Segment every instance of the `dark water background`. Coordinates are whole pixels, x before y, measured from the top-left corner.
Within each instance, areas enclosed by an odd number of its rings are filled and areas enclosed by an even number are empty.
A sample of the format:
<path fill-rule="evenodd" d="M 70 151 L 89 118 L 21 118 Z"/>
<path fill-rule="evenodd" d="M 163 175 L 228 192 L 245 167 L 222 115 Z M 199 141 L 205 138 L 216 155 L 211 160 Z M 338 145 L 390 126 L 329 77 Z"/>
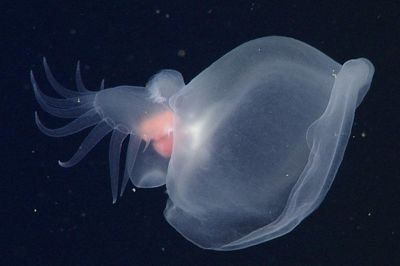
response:
<path fill-rule="evenodd" d="M 118 1 L 56 1 L 0 1 L 0 148 L 1 162 L 0 265 L 400 265 L 400 173 L 399 168 L 400 116 L 400 1 Z M 166 199 L 164 188 L 129 192 L 112 206 L 108 172 L 108 138 L 95 148 L 85 160 L 74 168 L 64 169 L 58 166 L 57 160 L 69 158 L 88 131 L 63 139 L 51 139 L 40 133 L 34 125 L 34 110 L 38 110 L 29 81 L 29 70 L 34 69 L 40 84 L 45 84 L 41 57 L 46 56 L 55 75 L 63 84 L 72 87 L 75 62 L 81 59 L 84 80 L 89 88 L 97 88 L 103 76 L 108 87 L 122 84 L 142 85 L 159 69 L 170 68 L 179 70 L 188 82 L 205 68 L 227 52 L 246 41 L 268 35 L 290 36 L 310 44 L 341 63 L 352 58 L 367 57 L 376 67 L 372 88 L 357 111 L 351 138 L 342 164 L 331 189 L 322 205 L 290 234 L 257 246 L 233 252 L 218 252 L 199 249 L 180 236 L 164 219 L 162 214 Z M 43 115 L 46 123 L 53 126 L 61 125 L 59 120 Z"/>

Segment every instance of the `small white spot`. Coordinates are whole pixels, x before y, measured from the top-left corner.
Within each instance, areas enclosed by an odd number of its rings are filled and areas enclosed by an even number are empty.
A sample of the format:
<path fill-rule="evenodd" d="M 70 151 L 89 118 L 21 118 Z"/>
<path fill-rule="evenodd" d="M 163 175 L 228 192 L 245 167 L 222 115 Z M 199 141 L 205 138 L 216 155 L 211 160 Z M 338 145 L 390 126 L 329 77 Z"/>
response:
<path fill-rule="evenodd" d="M 371 216 L 373 214 L 370 212 L 366 215 Z"/>
<path fill-rule="evenodd" d="M 79 97 L 77 99 L 78 104 L 79 103 L 81 102 L 81 101 Z"/>
<path fill-rule="evenodd" d="M 33 210 L 34 213 L 37 213 L 38 211 L 35 207 Z"/>
<path fill-rule="evenodd" d="M 362 132 L 361 135 L 362 138 L 366 138 L 367 134 L 364 132 Z"/>
<path fill-rule="evenodd" d="M 336 75 L 334 68 L 332 71 L 332 75 L 336 80 L 337 77 L 337 73 Z"/>
<path fill-rule="evenodd" d="M 170 16 L 167 12 L 167 14 L 165 14 L 165 18 L 168 19 L 170 18 Z"/>
<path fill-rule="evenodd" d="M 131 191 L 136 192 L 136 189 L 134 188 L 131 189 L 133 190 Z"/>
<path fill-rule="evenodd" d="M 31 153 L 34 154 L 37 152 L 34 150 L 32 150 Z"/>
<path fill-rule="evenodd" d="M 160 9 L 156 9 L 155 12 L 156 14 L 160 14 L 161 10 L 160 12 Z"/>

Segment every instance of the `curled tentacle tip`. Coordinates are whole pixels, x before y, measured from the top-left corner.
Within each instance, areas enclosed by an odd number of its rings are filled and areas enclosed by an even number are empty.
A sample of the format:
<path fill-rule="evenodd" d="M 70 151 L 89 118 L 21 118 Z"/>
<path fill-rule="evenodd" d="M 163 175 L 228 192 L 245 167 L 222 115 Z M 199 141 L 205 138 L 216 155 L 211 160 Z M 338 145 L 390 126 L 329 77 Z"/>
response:
<path fill-rule="evenodd" d="M 60 166 L 65 168 L 69 166 L 66 164 L 66 163 L 59 160 L 58 159 L 58 163 Z"/>

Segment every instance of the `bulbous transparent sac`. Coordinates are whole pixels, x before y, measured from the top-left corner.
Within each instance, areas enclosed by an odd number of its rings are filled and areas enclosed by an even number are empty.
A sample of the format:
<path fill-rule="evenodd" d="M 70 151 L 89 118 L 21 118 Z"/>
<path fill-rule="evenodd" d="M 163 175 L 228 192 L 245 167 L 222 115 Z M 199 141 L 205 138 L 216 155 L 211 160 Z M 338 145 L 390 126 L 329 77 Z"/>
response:
<path fill-rule="evenodd" d="M 169 198 L 165 212 L 167 221 L 185 237 L 200 247 L 219 250 L 230 250 L 243 248 L 267 241 L 287 233 L 297 225 L 321 203 L 331 185 L 343 156 L 349 138 L 355 110 L 369 88 L 374 69 L 371 63 L 366 59 L 349 60 L 342 66 L 311 46 L 291 38 L 277 37 L 267 37 L 248 42 L 231 51 L 202 72 L 170 99 L 170 105 L 175 114 L 173 153 L 169 163 L 166 185 Z"/>

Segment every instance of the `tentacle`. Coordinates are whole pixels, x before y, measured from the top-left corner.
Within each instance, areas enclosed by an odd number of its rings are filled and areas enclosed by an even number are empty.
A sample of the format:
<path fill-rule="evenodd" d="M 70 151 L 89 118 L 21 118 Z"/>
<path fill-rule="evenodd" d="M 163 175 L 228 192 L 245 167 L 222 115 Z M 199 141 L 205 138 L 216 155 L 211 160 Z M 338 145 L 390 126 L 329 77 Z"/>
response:
<path fill-rule="evenodd" d="M 59 165 L 63 167 L 71 167 L 75 165 L 80 162 L 91 149 L 104 137 L 110 132 L 112 131 L 112 129 L 105 121 L 101 121 L 96 127 L 95 126 L 79 147 L 75 154 L 73 155 L 71 159 L 66 162 L 63 162 L 59 161 Z"/>
<path fill-rule="evenodd" d="M 118 130 L 114 130 L 110 141 L 109 156 L 110 171 L 111 181 L 111 187 L 112 191 L 113 203 L 115 203 L 117 199 L 118 195 L 119 175 L 119 168 L 121 152 L 121 147 L 124 140 L 128 134 L 127 133 L 123 133 Z"/>
<path fill-rule="evenodd" d="M 92 100 L 77 106 L 71 105 L 71 103 L 67 101 L 62 101 L 62 99 L 58 99 L 47 96 L 42 93 L 38 87 L 32 71 L 31 72 L 31 82 L 34 89 L 35 96 L 42 109 L 47 112 L 55 116 L 65 118 L 76 118 L 93 108 Z"/>
<path fill-rule="evenodd" d="M 47 63 L 47 61 L 44 57 L 43 59 L 43 63 L 45 71 L 46 76 L 49 82 L 56 92 L 60 94 L 62 96 L 66 98 L 78 97 L 81 96 L 89 94 L 87 93 L 89 92 L 84 92 L 74 91 L 67 89 L 60 84 L 54 77 Z"/>
<path fill-rule="evenodd" d="M 76 82 L 77 90 L 81 92 L 90 92 L 85 86 L 82 80 L 80 69 L 80 61 L 77 62 L 76 72 L 75 79 L 76 77 Z"/>
<path fill-rule="evenodd" d="M 37 84 L 35 84 L 34 89 L 35 96 L 38 95 L 46 105 L 52 106 L 58 108 L 78 107 L 79 106 L 85 103 L 92 102 L 94 101 L 95 95 L 96 94 L 91 94 L 86 96 L 70 98 L 66 99 L 61 99 L 48 96 L 41 91 Z"/>
<path fill-rule="evenodd" d="M 145 142 L 145 147 L 144 147 L 142 152 L 144 153 L 147 149 L 149 146 L 151 142 L 151 140 L 149 140 Z"/>
<path fill-rule="evenodd" d="M 42 133 L 48 136 L 53 137 L 62 137 L 74 134 L 87 128 L 95 125 L 102 120 L 101 119 L 97 112 L 93 109 L 92 109 L 63 127 L 55 129 L 50 129 L 44 126 L 40 120 L 38 116 L 37 112 L 35 112 L 35 118 L 36 124 Z"/>
<path fill-rule="evenodd" d="M 100 87 L 100 90 L 103 90 L 104 88 L 104 83 L 105 83 L 104 79 L 102 79 Z"/>
<path fill-rule="evenodd" d="M 84 96 L 65 99 L 54 98 L 46 95 L 41 91 L 35 79 L 33 72 L 31 70 L 30 74 L 31 78 L 31 82 L 33 87 L 36 98 L 40 98 L 42 102 L 46 105 L 51 106 L 58 108 L 63 108 L 76 107 L 85 103 L 92 102 L 93 102 L 95 97 L 95 93 L 86 95 Z"/>
<path fill-rule="evenodd" d="M 127 154 L 126 158 L 124 175 L 121 186 L 120 196 L 122 196 L 126 187 L 127 183 L 130 178 L 132 179 L 132 172 L 136 159 L 139 149 L 141 141 L 141 138 L 136 135 L 131 134 L 129 140 L 129 142 L 127 150 Z"/>

